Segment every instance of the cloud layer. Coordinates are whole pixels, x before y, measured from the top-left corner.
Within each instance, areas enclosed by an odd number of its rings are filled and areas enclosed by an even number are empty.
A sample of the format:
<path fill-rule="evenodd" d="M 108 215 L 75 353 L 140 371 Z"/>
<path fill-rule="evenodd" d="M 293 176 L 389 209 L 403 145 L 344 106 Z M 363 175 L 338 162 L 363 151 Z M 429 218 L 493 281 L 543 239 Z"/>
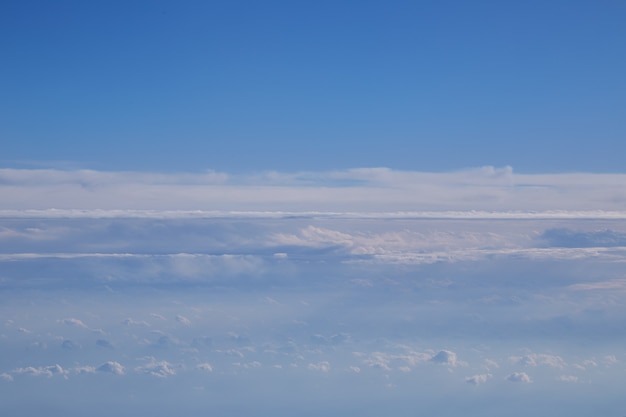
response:
<path fill-rule="evenodd" d="M 0 209 L 8 211 L 57 209 L 68 210 L 199 210 L 207 212 L 318 212 L 415 212 L 469 210 L 504 211 L 594 210 L 623 212 L 626 195 L 623 186 L 626 176 L 622 174 L 517 174 L 509 167 L 500 168 L 485 167 L 477 169 L 444 173 L 397 171 L 385 168 L 367 168 L 338 171 L 290 173 L 268 172 L 255 175 L 232 175 L 212 172 L 171 174 L 128 172 L 37 170 L 0 169 Z"/>

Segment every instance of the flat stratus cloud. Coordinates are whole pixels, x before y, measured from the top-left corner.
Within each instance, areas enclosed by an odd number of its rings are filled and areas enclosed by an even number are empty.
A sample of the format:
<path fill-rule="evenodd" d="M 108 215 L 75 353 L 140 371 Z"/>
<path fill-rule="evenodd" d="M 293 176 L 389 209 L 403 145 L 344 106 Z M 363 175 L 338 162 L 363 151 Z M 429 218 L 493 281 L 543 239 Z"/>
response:
<path fill-rule="evenodd" d="M 293 211 L 375 212 L 469 210 L 507 211 L 552 210 L 585 210 L 624 211 L 626 175 L 578 173 L 564 174 L 517 174 L 510 168 L 485 167 L 462 171 L 439 173 L 397 171 L 385 168 L 368 168 L 321 172 L 283 173 L 273 172 L 254 175 L 232 175 L 214 172 L 166 174 L 162 173 L 41 170 L 0 169 L 0 210 L 78 209 L 83 210 L 118 210 Z"/>

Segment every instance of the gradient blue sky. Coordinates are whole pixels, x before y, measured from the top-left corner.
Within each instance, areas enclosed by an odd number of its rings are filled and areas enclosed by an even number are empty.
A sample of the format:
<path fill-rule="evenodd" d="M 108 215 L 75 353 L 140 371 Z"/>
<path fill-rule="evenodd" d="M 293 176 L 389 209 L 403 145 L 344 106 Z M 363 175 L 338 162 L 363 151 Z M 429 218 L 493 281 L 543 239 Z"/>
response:
<path fill-rule="evenodd" d="M 3 1 L 0 5 L 0 118 L 1 164 L 6 167 L 62 167 L 112 170 L 195 171 L 211 169 L 231 172 L 320 170 L 378 166 L 417 171 L 441 171 L 488 165 L 511 165 L 519 172 L 623 171 L 626 94 L 626 2 L 602 1 L 270 1 L 25 1 Z"/>

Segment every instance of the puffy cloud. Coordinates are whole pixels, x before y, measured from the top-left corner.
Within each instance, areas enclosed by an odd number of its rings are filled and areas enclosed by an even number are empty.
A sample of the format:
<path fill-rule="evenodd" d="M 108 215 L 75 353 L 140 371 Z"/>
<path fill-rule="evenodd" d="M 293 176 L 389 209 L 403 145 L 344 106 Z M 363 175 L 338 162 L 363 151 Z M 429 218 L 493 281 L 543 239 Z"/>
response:
<path fill-rule="evenodd" d="M 115 374 L 116 375 L 122 375 L 125 373 L 125 369 L 120 363 L 113 361 L 108 361 L 99 366 L 99 367 L 95 369 L 100 372 L 111 373 Z"/>
<path fill-rule="evenodd" d="M 486 374 L 477 374 L 470 377 L 466 377 L 465 381 L 470 384 L 474 385 L 478 385 L 483 384 L 493 377 L 493 375 L 488 373 Z"/>
<path fill-rule="evenodd" d="M 164 361 L 157 361 L 153 358 L 149 358 L 149 362 L 146 364 L 135 368 L 135 372 L 141 373 L 148 374 L 156 377 L 163 378 L 174 375 L 176 374 L 176 370 L 170 362 Z"/>
<path fill-rule="evenodd" d="M 177 322 L 178 322 L 186 326 L 190 326 L 191 324 L 191 320 L 190 320 L 186 317 L 181 315 L 177 315 L 175 318 Z"/>
<path fill-rule="evenodd" d="M 381 369 L 387 371 L 391 371 L 393 366 L 399 369 L 408 366 L 409 368 L 428 361 L 432 360 L 433 356 L 427 353 L 417 352 L 405 347 L 406 353 L 371 352 L 363 361 L 363 363 L 368 366 Z M 456 355 L 451 352 L 454 355 L 453 362 L 456 363 Z M 361 353 L 357 353 L 356 356 L 365 356 Z"/>
<path fill-rule="evenodd" d="M 5 372 L 1 373 L 0 374 L 0 379 L 5 381 L 9 382 L 13 381 L 13 377 L 9 374 Z"/>
<path fill-rule="evenodd" d="M 529 366 L 546 365 L 555 368 L 563 369 L 566 365 L 565 361 L 561 357 L 553 355 L 545 354 L 536 354 L 532 353 L 524 356 L 513 356 L 509 359 L 514 363 L 520 365 Z"/>
<path fill-rule="evenodd" d="M 577 376 L 571 375 L 562 375 L 557 378 L 561 381 L 565 382 L 569 382 L 574 383 L 579 381 L 579 379 Z"/>
<path fill-rule="evenodd" d="M 60 365 L 56 364 L 51 366 L 41 367 L 34 367 L 16 368 L 13 372 L 17 374 L 25 374 L 35 376 L 42 376 L 51 377 L 55 375 L 60 375 L 64 377 L 68 374 L 68 370 L 63 369 Z"/>
<path fill-rule="evenodd" d="M 196 365 L 196 369 L 202 370 L 208 372 L 213 372 L 213 368 L 210 363 L 206 362 L 207 363 L 203 363 Z"/>
<path fill-rule="evenodd" d="M 500 365 L 495 361 L 491 359 L 485 359 L 484 362 L 485 366 L 487 369 L 488 370 L 492 369 L 496 369 L 500 368 Z"/>
<path fill-rule="evenodd" d="M 506 378 L 507 381 L 514 382 L 530 383 L 532 381 L 529 375 L 524 372 L 516 372 L 509 374 Z"/>
<path fill-rule="evenodd" d="M 79 366 L 79 367 L 72 368 L 73 372 L 80 374 L 92 374 L 96 372 L 97 370 L 95 367 L 91 366 Z"/>
<path fill-rule="evenodd" d="M 323 362 L 313 363 L 309 363 L 307 368 L 310 370 L 318 371 L 322 372 L 327 373 L 330 371 L 330 365 L 328 361 L 321 361 Z"/>
<path fill-rule="evenodd" d="M 252 361 L 246 363 L 236 362 L 232 364 L 235 365 L 235 366 L 247 369 L 254 368 L 260 368 L 262 365 L 262 363 L 258 361 Z"/>
<path fill-rule="evenodd" d="M 432 362 L 449 366 L 454 367 L 460 364 L 457 360 L 457 356 L 454 352 L 446 350 L 441 350 L 430 359 Z"/>
<path fill-rule="evenodd" d="M 72 318 L 67 318 L 69 319 L 65 319 L 61 320 L 62 323 L 66 325 L 71 326 L 88 329 L 87 325 L 84 324 L 80 319 Z"/>

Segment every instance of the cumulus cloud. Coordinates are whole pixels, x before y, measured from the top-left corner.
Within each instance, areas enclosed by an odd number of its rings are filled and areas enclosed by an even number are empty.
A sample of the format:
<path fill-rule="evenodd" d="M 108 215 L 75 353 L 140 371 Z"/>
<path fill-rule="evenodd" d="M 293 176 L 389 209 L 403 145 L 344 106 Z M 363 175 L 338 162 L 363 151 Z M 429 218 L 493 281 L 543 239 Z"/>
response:
<path fill-rule="evenodd" d="M 202 370 L 208 372 L 213 372 L 213 368 L 210 363 L 206 362 L 204 363 L 203 363 L 196 365 L 196 369 Z"/>
<path fill-rule="evenodd" d="M 100 372 L 111 373 L 117 375 L 122 375 L 125 373 L 125 369 L 120 363 L 113 361 L 108 361 L 99 366 L 99 367 L 95 369 Z"/>
<path fill-rule="evenodd" d="M 12 372 L 18 374 L 23 374 L 35 376 L 40 376 L 51 377 L 55 375 L 60 375 L 64 377 L 68 374 L 68 370 L 63 369 L 60 365 L 56 364 L 51 366 L 39 367 L 33 367 L 17 368 Z"/>
<path fill-rule="evenodd" d="M 473 385 L 478 385 L 483 384 L 492 378 L 493 374 L 477 374 L 470 377 L 466 377 L 465 381 L 470 384 Z"/>
<path fill-rule="evenodd" d="M 65 319 L 61 320 L 62 323 L 66 325 L 88 329 L 87 325 L 84 324 L 80 319 L 72 318 L 67 318 L 69 319 Z"/>
<path fill-rule="evenodd" d="M 165 378 L 176 374 L 176 370 L 172 364 L 166 361 L 157 361 L 153 358 L 149 358 L 149 362 L 141 366 L 136 367 L 135 370 L 136 372 L 150 375 L 161 378 Z"/>
<path fill-rule="evenodd" d="M 361 357 L 366 356 L 363 362 L 366 365 L 374 368 L 378 368 L 387 371 L 391 371 L 393 367 L 399 369 L 405 367 L 413 367 L 419 364 L 432 360 L 433 355 L 426 353 L 415 351 L 405 346 L 403 353 L 393 353 L 376 351 L 367 355 L 357 352 L 355 355 Z M 456 355 L 454 354 L 453 362 L 456 363 Z"/>
<path fill-rule="evenodd" d="M 506 378 L 507 381 L 514 382 L 530 383 L 532 381 L 529 375 L 524 372 L 516 372 L 509 374 Z"/>
<path fill-rule="evenodd" d="M 0 379 L 6 381 L 6 382 L 10 382 L 13 381 L 13 377 L 9 374 L 5 372 L 1 373 L 0 374 Z"/>
<path fill-rule="evenodd" d="M 95 367 L 91 366 L 79 366 L 74 368 L 73 367 L 72 371 L 78 374 L 91 374 L 96 373 L 97 369 Z"/>
<path fill-rule="evenodd" d="M 441 350 L 430 359 L 430 361 L 436 363 L 449 366 L 454 367 L 460 364 L 457 360 L 457 356 L 454 352 L 446 350 Z"/>
<path fill-rule="evenodd" d="M 577 376 L 571 375 L 562 375 L 558 378 L 560 381 L 574 383 L 579 381 L 579 379 Z"/>
<path fill-rule="evenodd" d="M 545 354 L 536 354 L 532 353 L 527 355 L 521 356 L 513 356 L 510 358 L 511 362 L 520 365 L 529 366 L 546 365 L 550 367 L 562 369 L 566 366 L 565 362 L 561 357 L 553 355 Z"/>
<path fill-rule="evenodd" d="M 318 371 L 322 372 L 327 373 L 330 371 L 330 365 L 328 361 L 321 361 L 323 362 L 313 363 L 309 363 L 307 368 L 310 370 Z"/>

